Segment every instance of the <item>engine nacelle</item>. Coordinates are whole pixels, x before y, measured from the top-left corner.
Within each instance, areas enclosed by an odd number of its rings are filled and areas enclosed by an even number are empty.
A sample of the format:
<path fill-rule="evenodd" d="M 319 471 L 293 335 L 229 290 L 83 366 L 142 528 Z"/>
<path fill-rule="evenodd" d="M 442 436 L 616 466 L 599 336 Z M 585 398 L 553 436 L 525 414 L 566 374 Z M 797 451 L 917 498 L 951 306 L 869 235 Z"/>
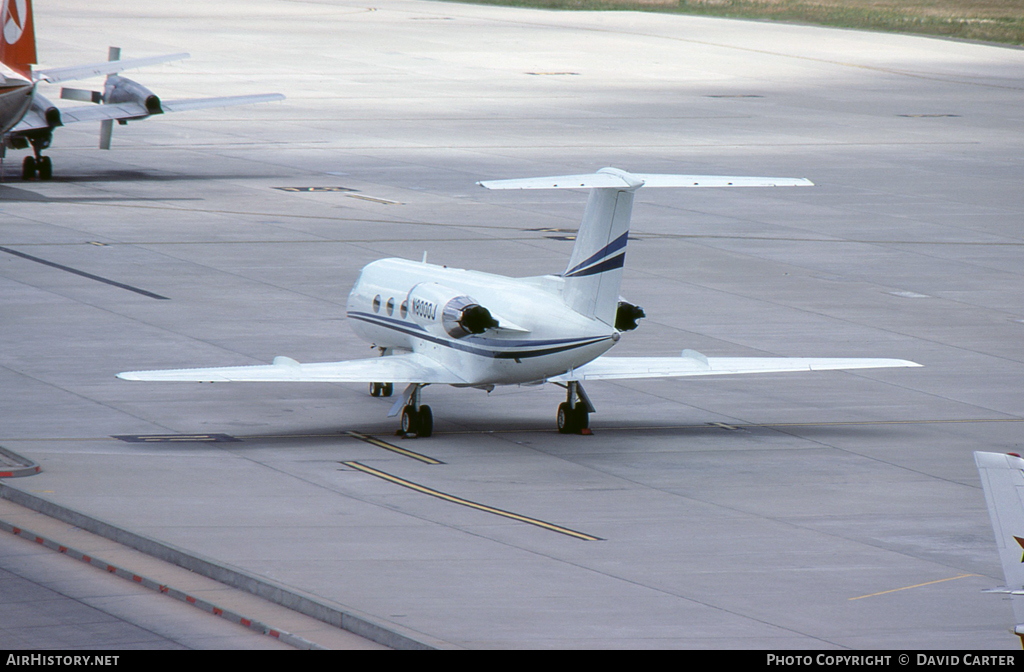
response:
<path fill-rule="evenodd" d="M 59 109 L 44 97 L 37 93 L 33 98 L 30 108 L 44 118 L 49 128 L 55 128 L 63 125 Z"/>
<path fill-rule="evenodd" d="M 406 309 L 411 318 L 419 324 L 428 328 L 441 329 L 450 336 L 457 339 L 473 334 L 480 334 L 487 330 L 498 326 L 498 321 L 491 316 L 490 312 L 470 297 L 438 283 L 422 283 L 413 287 L 408 296 Z"/>
<path fill-rule="evenodd" d="M 136 82 L 127 78 L 111 74 L 107 79 L 104 89 L 103 102 L 107 104 L 114 104 L 130 102 L 135 102 L 146 108 L 148 115 L 163 114 L 160 98 L 147 88 Z"/>

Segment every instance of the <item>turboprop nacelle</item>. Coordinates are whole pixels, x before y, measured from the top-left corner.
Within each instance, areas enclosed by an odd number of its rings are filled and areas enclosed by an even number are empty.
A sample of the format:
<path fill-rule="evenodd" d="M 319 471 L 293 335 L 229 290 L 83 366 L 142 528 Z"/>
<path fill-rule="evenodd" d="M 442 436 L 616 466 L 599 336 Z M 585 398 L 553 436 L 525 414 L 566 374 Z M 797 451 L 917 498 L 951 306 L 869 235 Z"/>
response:
<path fill-rule="evenodd" d="M 104 86 L 103 104 L 137 103 L 145 108 L 148 114 L 137 118 L 163 113 L 161 102 L 159 97 L 146 87 L 128 78 L 116 75 L 109 75 Z"/>

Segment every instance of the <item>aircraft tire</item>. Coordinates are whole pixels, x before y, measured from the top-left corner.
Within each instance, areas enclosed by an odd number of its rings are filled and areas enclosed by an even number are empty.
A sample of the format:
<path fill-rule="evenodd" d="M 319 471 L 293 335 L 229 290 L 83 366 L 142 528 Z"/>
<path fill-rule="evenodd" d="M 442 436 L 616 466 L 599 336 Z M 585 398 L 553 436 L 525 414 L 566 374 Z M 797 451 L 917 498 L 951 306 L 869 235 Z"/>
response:
<path fill-rule="evenodd" d="M 382 390 L 382 385 L 379 383 L 370 382 L 369 387 L 369 392 L 372 397 L 377 397 L 381 396 Z"/>
<path fill-rule="evenodd" d="M 420 405 L 419 414 L 417 436 L 422 438 L 426 438 L 432 436 L 432 429 L 433 425 L 432 412 L 429 406 L 425 405 Z"/>
<path fill-rule="evenodd" d="M 587 429 L 589 426 L 589 413 L 583 405 L 577 405 L 576 409 L 574 409 L 575 421 L 574 419 L 575 432 L 580 433 L 583 429 Z"/>
<path fill-rule="evenodd" d="M 52 162 L 49 156 L 42 156 L 37 163 L 38 176 L 40 180 L 50 180 L 52 177 Z"/>
<path fill-rule="evenodd" d="M 22 166 L 22 180 L 30 180 L 34 178 L 37 170 L 35 158 L 32 156 L 27 156 L 24 160 Z"/>
<path fill-rule="evenodd" d="M 419 415 L 412 406 L 407 405 L 403 409 L 401 419 L 401 429 L 404 434 L 418 434 L 419 430 Z"/>
<path fill-rule="evenodd" d="M 391 397 L 393 393 L 393 387 L 394 389 L 393 383 L 383 383 L 382 386 L 381 395 L 384 397 Z"/>
<path fill-rule="evenodd" d="M 575 424 L 576 419 L 573 410 L 567 402 L 564 402 L 559 405 L 557 415 L 557 425 L 559 433 L 567 434 L 576 433 Z"/>

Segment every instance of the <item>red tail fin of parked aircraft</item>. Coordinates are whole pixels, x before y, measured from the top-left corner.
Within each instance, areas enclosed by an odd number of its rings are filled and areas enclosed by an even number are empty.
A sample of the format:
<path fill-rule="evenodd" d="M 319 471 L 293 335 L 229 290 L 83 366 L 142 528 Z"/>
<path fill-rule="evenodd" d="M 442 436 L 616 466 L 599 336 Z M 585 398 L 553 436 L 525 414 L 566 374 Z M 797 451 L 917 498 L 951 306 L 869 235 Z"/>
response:
<path fill-rule="evenodd" d="M 3 0 L 2 12 L 0 18 L 2 25 L 0 33 L 0 62 L 27 77 L 31 77 L 31 65 L 35 64 L 37 59 L 31 0 Z"/>

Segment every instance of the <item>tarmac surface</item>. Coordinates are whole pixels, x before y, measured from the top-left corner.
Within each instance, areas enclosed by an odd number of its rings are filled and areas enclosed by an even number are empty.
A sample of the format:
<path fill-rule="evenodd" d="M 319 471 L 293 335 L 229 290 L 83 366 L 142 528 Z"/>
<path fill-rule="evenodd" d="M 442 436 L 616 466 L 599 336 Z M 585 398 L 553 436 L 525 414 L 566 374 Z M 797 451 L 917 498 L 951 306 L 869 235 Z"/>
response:
<path fill-rule="evenodd" d="M 20 152 L 7 153 L 0 200 L 0 445 L 42 466 L 37 475 L 2 480 L 4 487 L 292 591 L 426 646 L 448 648 L 1015 649 L 1012 612 L 1005 598 L 980 592 L 1004 582 L 971 451 L 1021 452 L 1024 423 L 1024 157 L 1024 51 L 946 40 L 757 22 L 625 12 L 568 13 L 401 0 L 378 3 L 259 0 L 162 4 L 76 0 L 35 6 L 40 61 L 55 66 L 103 60 L 110 44 L 129 57 L 189 50 L 193 58 L 128 74 L 167 99 L 281 91 L 284 103 L 177 114 L 115 127 L 112 151 L 97 150 L 98 129 L 84 123 L 56 130 L 52 182 L 20 181 Z M 924 368 L 591 384 L 593 436 L 559 436 L 554 427 L 561 388 L 425 389 L 436 428 L 430 440 L 399 439 L 385 401 L 358 385 L 130 383 L 113 378 L 118 371 L 267 363 L 280 354 L 308 363 L 371 356 L 345 323 L 345 299 L 362 265 L 395 255 L 522 277 L 563 271 L 586 197 L 576 191 L 487 192 L 476 180 L 588 172 L 604 166 L 647 172 L 808 177 L 813 189 L 641 190 L 637 195 L 622 294 L 649 315 L 614 348 L 613 355 L 674 355 L 687 347 L 711 356 L 893 357 L 914 360 Z M 0 614 L 39 583 L 22 562 L 5 562 Z M 220 646 L 149 628 L 145 646 Z M 0 558 L 44 551 L 5 533 Z M 149 611 L 119 618 L 135 626 L 171 619 Z M 7 640 L 0 648 L 46 648 L 47 639 Z M 97 636 L 82 646 L 117 649 L 125 640 Z"/>

